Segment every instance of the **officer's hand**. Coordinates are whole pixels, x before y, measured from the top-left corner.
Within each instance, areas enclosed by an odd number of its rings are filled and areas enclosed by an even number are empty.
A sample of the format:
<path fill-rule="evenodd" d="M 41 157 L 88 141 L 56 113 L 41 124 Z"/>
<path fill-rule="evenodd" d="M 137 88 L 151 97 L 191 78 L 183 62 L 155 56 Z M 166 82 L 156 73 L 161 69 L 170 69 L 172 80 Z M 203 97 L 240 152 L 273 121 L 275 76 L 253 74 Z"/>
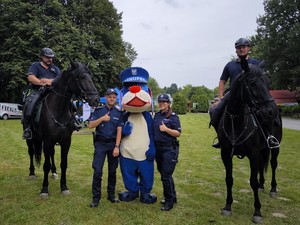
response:
<path fill-rule="evenodd" d="M 52 82 L 52 79 L 49 79 L 43 78 L 41 79 L 40 80 L 41 86 L 51 86 Z"/>
<path fill-rule="evenodd" d="M 102 117 L 103 119 L 103 121 L 109 121 L 110 119 L 109 112 Z"/>
<path fill-rule="evenodd" d="M 119 155 L 119 148 L 117 147 L 115 147 L 113 151 L 113 157 L 118 157 Z"/>
<path fill-rule="evenodd" d="M 167 128 L 166 126 L 163 122 L 162 120 L 162 124 L 159 126 L 160 130 L 160 131 L 165 132 Z"/>

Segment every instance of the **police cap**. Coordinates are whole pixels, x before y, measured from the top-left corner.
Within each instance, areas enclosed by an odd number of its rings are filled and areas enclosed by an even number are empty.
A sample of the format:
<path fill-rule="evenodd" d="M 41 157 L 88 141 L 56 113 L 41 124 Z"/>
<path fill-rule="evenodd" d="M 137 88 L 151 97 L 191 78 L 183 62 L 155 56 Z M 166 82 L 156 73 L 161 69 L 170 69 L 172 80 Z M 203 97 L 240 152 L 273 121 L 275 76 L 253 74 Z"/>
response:
<path fill-rule="evenodd" d="M 161 93 L 158 97 L 158 101 L 169 102 L 170 102 L 170 98 L 168 94 L 164 93 L 162 95 Z"/>
<path fill-rule="evenodd" d="M 107 90 L 105 94 L 106 95 L 108 95 L 113 94 L 118 95 L 114 88 L 111 88 L 107 89 Z"/>

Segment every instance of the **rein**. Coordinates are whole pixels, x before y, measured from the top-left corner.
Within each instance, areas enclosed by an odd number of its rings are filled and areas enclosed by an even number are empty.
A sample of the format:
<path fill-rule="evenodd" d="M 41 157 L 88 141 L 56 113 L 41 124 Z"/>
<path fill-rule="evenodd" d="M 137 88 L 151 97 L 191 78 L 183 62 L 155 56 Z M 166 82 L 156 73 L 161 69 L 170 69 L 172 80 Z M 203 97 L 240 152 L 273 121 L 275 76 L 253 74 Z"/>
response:
<path fill-rule="evenodd" d="M 251 106 L 252 104 L 254 108 L 255 107 L 262 104 L 274 101 L 274 99 L 272 98 L 261 100 L 256 100 L 255 97 L 254 97 L 250 87 L 249 86 L 245 79 L 243 79 L 243 85 L 245 86 L 246 90 L 251 102 Z M 262 76 L 261 78 L 263 79 Z"/>
<path fill-rule="evenodd" d="M 47 99 L 49 95 L 47 95 L 44 101 L 46 107 L 48 112 L 50 113 L 51 117 L 51 118 L 54 122 L 57 125 L 63 128 L 67 128 L 66 127 L 73 119 L 72 115 L 69 121 L 68 119 L 68 121 L 64 123 L 60 123 L 55 117 L 51 111 L 47 103 Z M 61 96 L 59 93 L 55 92 L 54 92 L 56 95 Z"/>
<path fill-rule="evenodd" d="M 223 121 L 222 128 L 224 132 L 226 137 L 228 138 L 231 143 L 232 147 L 231 157 L 232 157 L 234 152 L 234 148 L 242 144 L 243 143 L 251 137 L 251 136 L 258 127 L 252 111 L 251 110 L 248 105 L 248 112 L 241 114 L 236 115 L 230 114 L 228 111 L 226 106 L 225 110 L 225 114 L 228 114 L 231 121 L 232 138 L 225 129 L 224 120 L 225 122 L 224 118 Z M 235 119 L 243 116 L 247 116 L 246 127 L 245 125 L 242 132 L 241 132 L 237 138 L 235 138 L 235 132 L 234 123 L 234 119 Z M 254 129 L 251 130 L 247 136 L 242 139 L 243 136 L 248 129 L 247 125 L 248 123 L 248 119 L 249 119 L 248 115 L 250 115 L 252 119 L 252 121 L 254 125 Z"/>
<path fill-rule="evenodd" d="M 54 122 L 54 123 L 62 128 L 66 128 L 66 127 L 73 119 L 72 115 L 71 115 L 69 120 L 63 123 L 59 122 L 55 117 L 51 111 L 47 103 L 47 99 L 48 95 L 47 95 L 44 101 L 47 109 L 51 116 L 51 118 Z M 72 77 L 74 80 L 78 88 L 83 95 L 88 94 L 86 95 L 93 94 L 98 94 L 94 91 L 86 91 L 84 92 L 79 82 L 78 76 L 80 75 L 80 71 L 77 69 L 74 74 L 74 79 L 72 75 Z M 62 94 L 56 91 L 54 86 L 53 91 L 53 93 L 58 96 L 60 96 L 66 99 L 71 99 L 72 95 L 70 94 Z M 65 91 L 66 93 L 66 88 Z"/>
<path fill-rule="evenodd" d="M 242 92 L 243 94 L 243 90 L 245 90 L 244 95 L 241 96 L 246 96 L 246 99 L 245 99 L 241 101 L 248 102 L 247 107 L 247 112 L 241 114 L 235 115 L 228 112 L 227 105 L 225 109 L 225 114 L 229 115 L 231 127 L 232 136 L 231 138 L 225 128 L 224 122 L 225 120 L 223 119 L 222 129 L 226 137 L 230 142 L 232 146 L 231 157 L 233 156 L 235 148 L 240 145 L 242 144 L 252 136 L 255 130 L 259 129 L 261 133 L 264 137 L 266 140 L 266 136 L 260 123 L 257 117 L 257 115 L 261 110 L 261 108 L 265 106 L 263 105 L 269 102 L 273 102 L 274 100 L 273 98 L 269 98 L 261 100 L 257 100 L 247 80 L 245 75 L 241 80 L 242 80 L 242 86 L 244 89 L 242 87 Z M 242 131 L 237 137 L 235 137 L 235 133 L 236 133 L 234 124 L 234 120 L 239 117 L 244 117 L 242 116 L 247 116 L 247 121 L 246 119 L 245 125 Z M 247 125 L 249 121 L 249 115 L 252 120 L 254 127 L 246 136 L 246 132 L 248 129 Z M 245 156 L 242 156 L 238 155 L 238 158 L 242 158 Z M 263 77 L 261 76 L 260 78 L 264 81 Z"/>

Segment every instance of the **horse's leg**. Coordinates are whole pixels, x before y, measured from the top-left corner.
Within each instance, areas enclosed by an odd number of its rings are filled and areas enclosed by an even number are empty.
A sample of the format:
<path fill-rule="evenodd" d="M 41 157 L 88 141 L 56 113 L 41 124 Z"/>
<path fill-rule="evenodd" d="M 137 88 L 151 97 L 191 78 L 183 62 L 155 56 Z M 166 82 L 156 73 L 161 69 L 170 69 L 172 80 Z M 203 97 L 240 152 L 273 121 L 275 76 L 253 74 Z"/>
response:
<path fill-rule="evenodd" d="M 31 140 L 26 140 L 28 148 L 28 152 L 30 159 L 30 164 L 29 171 L 30 169 L 29 177 L 27 178 L 32 179 L 36 179 L 35 173 L 34 160 L 34 149 L 33 144 Z"/>
<path fill-rule="evenodd" d="M 43 168 L 44 172 L 44 177 L 42 189 L 40 195 L 41 197 L 45 198 L 49 196 L 48 187 L 49 183 L 48 179 L 48 175 L 50 171 L 51 167 L 50 158 L 50 152 L 51 146 L 49 149 L 49 144 L 45 144 L 44 142 L 44 157 L 45 159 Z"/>
<path fill-rule="evenodd" d="M 271 150 L 271 158 L 270 162 L 272 171 L 272 178 L 271 185 L 270 196 L 272 197 L 276 197 L 277 195 L 277 188 L 276 175 L 276 171 L 278 164 L 277 157 L 278 159 L 279 152 L 279 148 L 275 148 Z"/>
<path fill-rule="evenodd" d="M 260 163 L 259 168 L 259 183 L 258 190 L 259 192 L 263 192 L 264 190 L 265 176 L 264 178 L 265 171 L 265 167 L 264 163 Z M 264 158 L 259 159 L 261 160 L 261 162 L 265 161 L 262 159 Z M 264 151 L 268 151 L 268 149 L 264 149 Z M 264 157 L 262 154 L 261 157 Z"/>
<path fill-rule="evenodd" d="M 250 163 L 250 170 L 251 168 L 250 177 L 250 184 L 253 191 L 254 197 L 254 204 L 255 210 L 253 216 L 253 222 L 256 223 L 262 223 L 262 215 L 260 209 L 261 209 L 261 205 L 258 194 L 258 185 L 259 187 L 258 179 L 259 161 L 260 159 L 256 157 L 251 157 L 251 156 L 249 157 Z"/>
<path fill-rule="evenodd" d="M 68 162 L 68 154 L 71 142 L 71 136 L 68 140 L 63 143 L 61 143 L 61 165 L 60 163 L 61 171 L 61 180 L 60 178 L 61 193 L 64 195 L 68 195 L 70 194 L 69 190 L 67 186 L 66 177 L 66 173 Z"/>
<path fill-rule="evenodd" d="M 55 158 L 54 160 L 55 156 L 55 150 L 53 146 L 53 152 L 52 150 L 50 158 L 51 160 L 51 167 L 52 177 L 53 179 L 57 179 L 58 177 L 58 176 L 55 163 Z"/>
<path fill-rule="evenodd" d="M 222 149 L 221 151 L 221 155 L 222 159 L 226 172 L 226 178 L 225 178 L 227 190 L 227 195 L 225 207 L 221 210 L 221 215 L 223 215 L 227 216 L 231 215 L 231 206 L 233 202 L 232 191 L 233 182 L 232 169 L 233 168 L 232 157 L 230 156 L 230 152 L 226 152 L 226 151 Z"/>

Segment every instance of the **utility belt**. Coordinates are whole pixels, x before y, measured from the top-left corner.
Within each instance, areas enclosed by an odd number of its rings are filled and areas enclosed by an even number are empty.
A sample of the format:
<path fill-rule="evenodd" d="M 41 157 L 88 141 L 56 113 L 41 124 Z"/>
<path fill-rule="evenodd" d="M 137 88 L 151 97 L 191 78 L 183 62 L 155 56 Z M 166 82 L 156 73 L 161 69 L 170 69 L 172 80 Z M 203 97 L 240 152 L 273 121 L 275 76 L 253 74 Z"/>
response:
<path fill-rule="evenodd" d="M 178 147 L 179 147 L 179 141 L 177 140 L 173 140 L 169 142 L 157 142 L 155 143 L 157 147 L 173 147 L 174 149 Z"/>
<path fill-rule="evenodd" d="M 116 138 L 108 138 L 100 137 L 100 136 L 96 134 L 94 138 L 95 140 L 96 141 L 104 143 L 111 143 L 116 141 Z"/>

